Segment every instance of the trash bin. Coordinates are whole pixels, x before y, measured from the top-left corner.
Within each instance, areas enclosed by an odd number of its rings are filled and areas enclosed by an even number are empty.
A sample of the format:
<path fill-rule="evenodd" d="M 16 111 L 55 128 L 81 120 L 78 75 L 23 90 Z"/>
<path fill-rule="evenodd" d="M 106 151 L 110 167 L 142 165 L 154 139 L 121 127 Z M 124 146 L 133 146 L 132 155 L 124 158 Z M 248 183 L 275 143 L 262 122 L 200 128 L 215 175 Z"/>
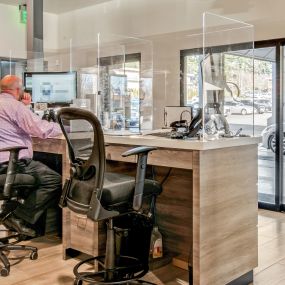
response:
<path fill-rule="evenodd" d="M 146 216 L 134 213 L 131 213 L 126 215 L 119 217 L 114 220 L 115 231 L 116 245 L 116 254 L 118 255 L 134 257 L 140 260 L 140 261 L 144 266 L 148 266 L 149 253 L 150 247 L 151 234 L 153 226 L 153 220 Z"/>

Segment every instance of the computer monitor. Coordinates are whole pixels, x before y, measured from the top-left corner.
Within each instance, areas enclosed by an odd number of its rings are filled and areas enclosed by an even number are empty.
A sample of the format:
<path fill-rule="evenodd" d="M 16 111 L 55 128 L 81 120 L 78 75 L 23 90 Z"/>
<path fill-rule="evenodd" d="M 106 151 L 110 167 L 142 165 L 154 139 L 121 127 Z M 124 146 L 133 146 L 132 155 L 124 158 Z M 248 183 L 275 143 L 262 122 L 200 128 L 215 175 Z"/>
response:
<path fill-rule="evenodd" d="M 77 86 L 76 81 L 76 72 L 25 72 L 24 75 L 24 85 L 26 90 L 31 93 L 32 97 L 32 101 L 35 103 L 42 102 L 50 104 L 55 104 L 66 103 L 71 104 L 76 97 L 76 90 Z"/>

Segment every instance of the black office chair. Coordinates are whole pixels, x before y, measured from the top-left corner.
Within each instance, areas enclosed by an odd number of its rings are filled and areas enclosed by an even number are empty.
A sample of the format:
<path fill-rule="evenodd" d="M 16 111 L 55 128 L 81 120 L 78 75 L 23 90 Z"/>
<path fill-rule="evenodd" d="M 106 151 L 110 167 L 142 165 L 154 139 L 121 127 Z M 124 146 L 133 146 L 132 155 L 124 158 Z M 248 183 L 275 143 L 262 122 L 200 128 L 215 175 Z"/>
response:
<path fill-rule="evenodd" d="M 8 151 L 10 152 L 9 161 L 7 167 L 7 171 L 5 168 L 5 173 L 0 173 L 0 199 L 1 203 L 0 216 L 0 224 L 2 224 L 4 219 L 17 207 L 19 198 L 23 198 L 27 192 L 35 187 L 35 180 L 32 176 L 25 174 L 20 174 L 16 173 L 17 169 L 17 163 L 20 150 L 28 148 L 24 147 L 18 146 L 20 147 L 15 147 L 0 149 L 0 152 Z M 10 232 L 13 234 L 0 238 L 0 259 L 4 265 L 1 269 L 0 274 L 2 276 L 8 276 L 10 272 L 10 264 L 8 259 L 4 252 L 8 251 L 17 250 L 26 250 L 31 251 L 30 255 L 30 259 L 35 260 L 38 256 L 37 249 L 36 247 L 14 244 L 20 241 L 23 236 L 19 234 Z M 16 242 L 10 243 L 8 242 L 12 239 L 16 240 Z M 9 233 L 10 231 L 8 228 L 7 230 Z"/>
<path fill-rule="evenodd" d="M 155 205 L 155 200 L 162 190 L 160 184 L 152 180 L 145 179 L 148 153 L 156 148 L 152 147 L 138 147 L 130 150 L 122 154 L 124 157 L 132 155 L 138 155 L 136 178 L 121 174 L 104 172 L 106 163 L 104 138 L 100 122 L 94 114 L 88 111 L 76 108 L 63 108 L 58 111 L 57 117 L 67 141 L 69 152 L 71 167 L 71 176 L 65 184 L 60 201 L 62 207 L 66 206 L 74 212 L 85 215 L 93 221 L 107 220 L 107 230 L 106 251 L 105 256 L 97 256 L 81 262 L 75 266 L 74 270 L 75 278 L 74 284 L 79 285 L 85 281 L 89 284 L 132 284 L 145 275 L 148 271 L 148 263 L 136 257 L 130 256 L 120 256 L 116 255 L 116 248 L 114 224 L 116 225 L 116 218 L 132 213 L 136 215 L 147 217 L 140 213 L 143 201 L 147 198 L 150 198 L 150 204 Z M 84 160 L 76 156 L 71 142 L 63 125 L 63 120 L 85 120 L 89 122 L 93 128 L 94 140 L 91 153 L 88 159 Z M 79 267 L 87 262 L 97 262 L 99 268 L 98 271 L 88 272 L 79 272 Z M 148 258 L 150 239 L 145 250 Z M 137 247 L 142 246 L 137 243 Z M 145 284 L 153 284 L 151 283 L 145 282 Z"/>

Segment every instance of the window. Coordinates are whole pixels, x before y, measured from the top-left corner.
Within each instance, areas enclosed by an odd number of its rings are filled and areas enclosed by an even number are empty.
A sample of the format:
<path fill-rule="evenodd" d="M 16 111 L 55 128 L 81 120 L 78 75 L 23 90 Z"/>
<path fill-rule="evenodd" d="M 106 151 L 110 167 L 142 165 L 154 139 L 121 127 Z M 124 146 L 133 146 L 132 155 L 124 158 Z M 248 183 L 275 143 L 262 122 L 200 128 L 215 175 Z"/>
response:
<path fill-rule="evenodd" d="M 279 55 L 281 47 L 273 41 L 274 42 L 265 42 L 255 43 L 254 60 L 254 79 L 252 75 L 252 64 L 251 51 L 240 45 L 233 47 L 214 47 L 214 49 L 223 50 L 223 67 L 225 79 L 232 93 L 225 92 L 224 101 L 224 114 L 230 126 L 231 130 L 242 128 L 244 132 L 249 132 L 252 124 L 249 120 L 249 114 L 254 113 L 254 134 L 262 137 L 262 142 L 258 148 L 258 194 L 260 206 L 272 209 L 278 209 L 282 208 L 282 196 L 283 180 L 282 176 L 284 155 L 281 160 L 278 152 L 283 151 L 282 138 L 284 143 L 284 138 L 282 125 L 283 119 L 283 104 L 279 89 L 280 81 L 280 66 L 283 58 Z M 181 51 L 181 71 L 182 75 L 181 82 L 181 103 L 185 105 L 191 105 L 194 109 L 198 107 L 202 91 L 202 78 L 199 72 L 199 62 L 201 61 L 203 52 L 201 48 L 191 50 Z M 279 129 L 279 146 L 277 146 L 278 137 L 276 133 Z M 235 86 L 239 86 L 238 90 Z M 254 83 L 254 90 L 252 87 Z"/>
<path fill-rule="evenodd" d="M 200 63 L 202 59 L 202 49 L 197 49 L 190 51 L 181 51 L 182 67 L 181 71 L 182 75 L 182 90 L 181 99 L 182 105 L 187 106 L 197 106 L 199 99 L 201 88 L 202 80 L 200 68 Z"/>
<path fill-rule="evenodd" d="M 0 78 L 2 78 L 7 75 L 12 74 L 12 75 L 16 75 L 21 78 L 22 78 L 23 74 L 26 70 L 26 66 L 27 66 L 26 60 L 15 59 L 11 59 L 13 60 L 3 58 L 2 60 L 0 57 Z"/>
<path fill-rule="evenodd" d="M 140 125 L 140 62 L 141 58 L 140 54 L 130 54 L 123 56 L 104 57 L 100 59 L 100 88 L 102 97 L 103 113 L 103 123 L 107 128 L 119 130 L 122 129 L 139 129 Z"/>

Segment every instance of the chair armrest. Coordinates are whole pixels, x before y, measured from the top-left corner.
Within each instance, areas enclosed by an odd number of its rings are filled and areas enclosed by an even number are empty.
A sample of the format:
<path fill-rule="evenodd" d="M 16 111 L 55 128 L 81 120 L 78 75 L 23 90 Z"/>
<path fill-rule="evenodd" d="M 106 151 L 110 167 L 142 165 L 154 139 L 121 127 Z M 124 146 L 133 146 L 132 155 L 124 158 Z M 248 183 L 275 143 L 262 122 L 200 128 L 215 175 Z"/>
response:
<path fill-rule="evenodd" d="M 9 161 L 8 165 L 6 178 L 4 187 L 3 192 L 3 196 L 9 198 L 10 196 L 11 191 L 13 183 L 14 183 L 16 173 L 17 163 L 19 155 L 20 150 L 25 149 L 27 149 L 27 147 L 23 146 L 14 146 L 16 147 L 11 147 L 5 148 L 0 150 L 0 152 L 8 151 L 10 152 Z"/>
<path fill-rule="evenodd" d="M 125 157 L 133 155 L 138 155 L 137 166 L 134 195 L 133 202 L 133 208 L 135 211 L 139 211 L 142 205 L 143 194 L 144 188 L 147 163 L 148 152 L 158 149 L 156 147 L 140 146 L 142 147 L 137 147 L 123 153 L 122 156 Z"/>
<path fill-rule="evenodd" d="M 157 149 L 156 147 L 142 146 L 138 147 L 137 147 L 127 151 L 122 154 L 123 157 L 125 157 L 133 155 L 145 154 L 147 155 L 149 151 L 152 151 Z"/>
<path fill-rule="evenodd" d="M 13 150 L 18 151 L 19 151 L 23 149 L 28 149 L 28 147 L 24 146 L 16 146 L 12 147 L 9 147 L 1 149 L 0 148 L 0 152 L 11 151 L 15 151 Z"/>

